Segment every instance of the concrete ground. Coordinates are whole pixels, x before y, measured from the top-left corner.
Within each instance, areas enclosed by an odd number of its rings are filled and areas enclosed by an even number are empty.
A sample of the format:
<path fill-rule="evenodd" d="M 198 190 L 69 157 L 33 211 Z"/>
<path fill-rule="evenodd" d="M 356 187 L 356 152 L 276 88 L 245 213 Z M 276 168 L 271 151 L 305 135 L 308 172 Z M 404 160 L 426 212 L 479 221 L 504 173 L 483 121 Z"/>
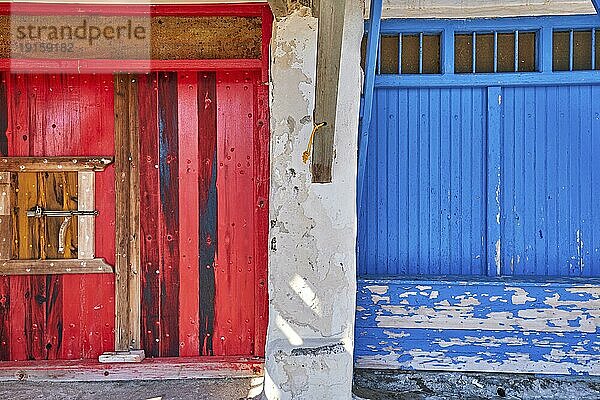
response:
<path fill-rule="evenodd" d="M 581 378 L 537 376 L 529 375 L 501 374 L 461 373 L 437 373 L 398 371 L 368 370 L 356 370 L 354 376 L 354 386 L 353 391 L 357 399 L 372 400 L 473 400 L 496 399 L 549 400 L 600 400 L 600 378 Z"/>
<path fill-rule="evenodd" d="M 98 400 L 185 400 L 189 399 L 200 400 L 235 400 L 246 399 L 259 394 L 262 388 L 262 379 L 238 379 L 200 379 L 157 381 L 103 382 L 33 382 L 21 381 L 0 383 L 0 399 L 15 400 L 51 400 L 55 399 L 66 400 L 76 399 L 81 400 L 93 399 Z"/>

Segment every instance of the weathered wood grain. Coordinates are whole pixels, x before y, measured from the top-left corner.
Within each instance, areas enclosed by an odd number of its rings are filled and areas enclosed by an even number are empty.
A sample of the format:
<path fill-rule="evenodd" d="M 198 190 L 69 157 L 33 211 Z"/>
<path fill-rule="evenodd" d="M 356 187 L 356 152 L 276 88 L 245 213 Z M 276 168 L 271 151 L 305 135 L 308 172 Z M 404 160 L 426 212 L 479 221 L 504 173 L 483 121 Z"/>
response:
<path fill-rule="evenodd" d="M 77 216 L 78 228 L 78 233 L 77 237 L 78 241 L 77 248 L 78 259 L 87 260 L 93 259 L 95 256 L 95 216 Z M 91 211 L 95 210 L 95 173 L 91 172 L 78 172 L 77 199 L 78 197 L 77 205 L 79 211 Z"/>
<path fill-rule="evenodd" d="M 139 150 L 140 132 L 138 94 L 138 79 L 136 75 L 131 76 L 131 87 L 129 95 L 129 157 L 130 163 L 129 186 L 129 253 L 128 257 L 129 261 L 129 321 L 131 333 L 131 345 L 133 349 L 140 349 L 141 343 L 141 326 L 140 322 L 141 314 L 141 288 L 140 265 L 140 155 Z"/>
<path fill-rule="evenodd" d="M 110 26 L 114 27 L 127 26 L 130 20 L 133 28 L 141 27 L 145 33 L 138 32 L 138 37 L 126 37 L 119 40 L 116 46 L 114 40 L 99 39 L 92 42 L 85 40 L 65 39 L 62 43 L 73 45 L 70 53 L 74 59 L 163 60 L 228 59 L 260 59 L 261 37 L 261 17 L 215 16 L 195 16 L 191 17 L 169 16 L 138 17 L 126 16 L 121 17 L 88 15 L 78 16 L 63 15 L 57 16 L 47 15 L 25 16 L 13 14 L 11 23 L 8 16 L 0 16 L 0 58 L 10 59 L 46 58 L 57 59 L 64 58 L 64 52 L 49 52 L 40 50 L 26 51 L 21 49 L 21 45 L 38 44 L 45 41 L 34 38 L 19 39 L 16 33 L 16 28 L 21 25 L 46 26 L 82 26 L 84 19 L 90 25 L 101 27 Z"/>
<path fill-rule="evenodd" d="M 499 372 L 600 375 L 600 355 L 594 350 L 599 344 L 595 336 L 600 326 L 600 286 L 588 281 L 566 280 L 562 282 L 492 281 L 459 281 L 453 280 L 421 281 L 359 280 L 356 328 L 356 366 L 378 368 L 423 369 Z"/>
<path fill-rule="evenodd" d="M 81 274 L 105 274 L 114 272 L 114 268 L 102 258 L 96 258 L 91 260 L 65 259 L 23 260 L 16 260 L 0 261 L 0 276 L 33 275 L 65 275 L 72 274 L 76 275 Z"/>
<path fill-rule="evenodd" d="M 135 122 L 131 120 L 130 110 L 129 106 L 132 94 L 132 87 L 136 84 L 134 78 L 128 74 L 114 74 L 114 93 L 115 97 L 114 108 L 115 123 L 114 127 L 115 153 L 115 204 L 116 210 L 115 233 L 116 253 L 115 274 L 116 278 L 115 309 L 116 316 L 115 335 L 115 351 L 128 351 L 132 343 L 132 338 L 130 314 L 130 244 L 131 224 L 130 186 L 131 172 L 130 155 L 130 130 Z"/>
<path fill-rule="evenodd" d="M 254 216 L 255 221 L 254 246 L 254 252 L 255 272 L 254 276 L 255 294 L 255 345 L 252 353 L 257 356 L 264 356 L 268 318 L 268 290 L 267 286 L 268 258 L 269 207 L 270 177 L 269 167 L 270 163 L 270 137 L 268 104 L 269 98 L 268 87 L 263 85 L 255 85 L 255 115 L 253 172 L 255 181 L 254 204 L 255 209 Z"/>
<path fill-rule="evenodd" d="M 113 162 L 113 158 L 108 156 L 96 157 L 49 157 L 8 157 L 0 158 L 0 172 L 61 172 L 84 171 L 103 171 L 107 166 Z"/>
<path fill-rule="evenodd" d="M 319 0 L 319 17 L 317 51 L 317 67 L 315 89 L 315 96 L 314 123 L 318 124 L 324 122 L 328 125 L 319 128 L 314 138 L 312 165 L 313 182 L 322 183 L 328 183 L 332 181 L 332 168 L 334 156 L 334 135 L 336 123 L 336 118 L 342 43 L 346 0 Z"/>
<path fill-rule="evenodd" d="M 198 96 L 198 102 L 199 140 L 198 145 L 199 167 L 199 179 L 198 183 L 199 203 L 199 322 L 200 355 L 213 355 L 215 312 L 215 263 L 217 245 L 219 240 L 217 230 L 218 205 L 217 198 L 217 107 L 218 101 L 216 87 L 216 74 L 213 72 L 199 73 Z"/>
<path fill-rule="evenodd" d="M 158 73 L 158 115 L 160 196 L 159 219 L 159 244 L 161 285 L 160 296 L 160 323 L 161 327 L 160 348 L 160 355 L 173 357 L 179 355 L 179 267 L 179 181 L 179 159 L 178 116 L 177 105 L 177 73 L 171 72 L 162 73 Z"/>
<path fill-rule="evenodd" d="M 141 278 L 142 282 L 141 311 L 142 346 L 148 357 L 157 357 L 161 354 L 159 350 L 160 334 L 160 276 L 158 216 L 159 202 L 159 185 L 158 134 L 157 73 L 138 75 L 139 118 L 140 129 L 140 214 L 141 234 L 142 238 L 140 243 L 141 255 Z"/>

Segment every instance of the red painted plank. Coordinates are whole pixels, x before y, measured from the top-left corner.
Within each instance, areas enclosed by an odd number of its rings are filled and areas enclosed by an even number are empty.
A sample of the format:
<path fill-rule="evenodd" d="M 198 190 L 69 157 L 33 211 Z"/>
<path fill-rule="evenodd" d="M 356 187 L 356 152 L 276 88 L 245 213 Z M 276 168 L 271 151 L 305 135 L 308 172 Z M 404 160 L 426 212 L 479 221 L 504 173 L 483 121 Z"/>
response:
<path fill-rule="evenodd" d="M 141 318 L 142 346 L 146 353 L 147 357 L 157 357 L 161 354 L 159 350 L 160 332 L 160 276 L 158 215 L 159 211 L 158 126 L 158 111 L 157 96 L 158 90 L 157 73 L 139 75 L 138 93 L 139 99 L 140 147 L 140 182 L 141 238 L 140 242 L 141 254 L 141 282 L 142 286 L 141 307 Z"/>
<path fill-rule="evenodd" d="M 180 344 L 179 355 L 183 357 L 198 356 L 199 352 L 199 259 L 198 234 L 199 230 L 198 155 L 198 73 L 178 73 L 178 100 L 179 164 L 179 236 L 180 240 L 179 259 L 180 286 L 179 299 L 179 340 Z"/>
<path fill-rule="evenodd" d="M 179 221 L 178 182 L 179 164 L 177 106 L 177 74 L 172 72 L 160 72 L 158 82 L 159 157 L 160 191 L 159 226 L 160 242 L 159 240 L 161 282 L 160 313 L 161 336 L 160 341 L 160 356 L 177 356 L 179 352 L 179 260 Z"/>
<path fill-rule="evenodd" d="M 146 73 L 150 71 L 190 71 L 223 69 L 232 70 L 248 70 L 261 68 L 262 63 L 261 59 L 226 59 L 204 60 L 107 60 L 103 59 L 93 60 L 68 60 L 46 59 L 0 59 L 0 70 L 16 73 L 81 73 L 88 74 L 95 73 L 102 74 L 118 72 L 141 73 Z"/>
<path fill-rule="evenodd" d="M 9 154 L 13 156 L 29 156 L 29 108 L 26 84 L 27 80 L 25 75 L 11 75 L 9 88 L 11 103 L 10 101 L 11 119 L 10 117 L 11 131 L 9 137 Z M 28 359 L 28 350 L 26 328 L 26 311 L 29 295 L 30 278 L 25 276 L 14 276 L 10 278 L 10 322 L 11 338 L 10 336 L 11 356 L 11 360 L 24 360 Z"/>
<path fill-rule="evenodd" d="M 217 188 L 229 188 L 218 192 L 219 215 L 218 232 L 218 266 L 215 271 L 216 292 L 215 299 L 216 315 L 215 332 L 217 336 L 215 355 L 233 355 L 250 354 L 253 348 L 254 330 L 254 256 L 253 252 L 254 218 L 253 195 L 254 191 L 253 172 L 253 100 L 252 73 L 231 73 L 218 73 L 217 78 L 218 118 L 217 126 L 218 138 L 218 154 L 219 170 L 217 180 Z"/>
<path fill-rule="evenodd" d="M 217 115 L 216 74 L 212 72 L 200 72 L 198 90 L 198 110 L 199 132 L 198 150 L 199 158 L 199 179 L 198 183 L 199 203 L 199 256 L 200 270 L 199 277 L 200 355 L 213 355 L 215 311 L 215 259 L 218 240 L 217 229 L 217 188 L 216 184 L 217 168 Z"/>
<path fill-rule="evenodd" d="M 270 175 L 269 171 L 270 161 L 270 155 L 269 151 L 270 139 L 268 99 L 268 86 L 256 84 L 254 144 L 254 171 L 255 187 L 254 202 L 255 212 L 254 216 L 255 220 L 254 248 L 255 274 L 254 280 L 256 293 L 255 299 L 255 345 L 252 355 L 264 357 L 267 325 L 268 321 L 268 300 L 267 279 L 268 257 L 269 209 L 268 205 L 270 182 Z"/>
<path fill-rule="evenodd" d="M 10 305 L 11 301 L 10 288 L 10 277 L 0 277 L 0 360 L 5 361 L 10 359 L 10 348 L 11 344 L 10 337 Z M 8 74 L 2 73 L 0 76 L 0 154 L 8 156 L 8 140 L 9 118 L 8 95 L 7 91 L 8 87 Z"/>

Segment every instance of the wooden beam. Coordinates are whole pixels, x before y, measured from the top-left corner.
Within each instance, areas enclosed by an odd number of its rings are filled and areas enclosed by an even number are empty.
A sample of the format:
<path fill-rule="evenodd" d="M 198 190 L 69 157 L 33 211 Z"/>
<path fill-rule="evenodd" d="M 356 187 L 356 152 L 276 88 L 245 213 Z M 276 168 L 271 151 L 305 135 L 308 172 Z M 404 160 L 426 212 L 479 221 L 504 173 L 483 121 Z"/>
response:
<path fill-rule="evenodd" d="M 595 8 L 597 14 L 600 15 L 600 0 L 592 0 L 592 2 Z"/>
<path fill-rule="evenodd" d="M 3 362 L 0 371 L 0 382 L 15 381 L 47 382 L 116 381 L 149 380 L 216 378 L 246 378 L 259 377 L 263 375 L 263 359 L 234 357 L 190 357 L 188 358 L 148 358 L 137 364 L 105 364 L 90 360 L 64 360 Z"/>
<path fill-rule="evenodd" d="M 102 171 L 113 162 L 113 157 L 5 157 L 0 159 L 0 172 L 68 172 L 91 171 Z"/>
<path fill-rule="evenodd" d="M 0 261 L 0 275 L 4 276 L 23 275 L 47 275 L 78 274 L 101 273 L 113 273 L 113 267 L 106 263 L 106 260 L 97 258 L 99 259 L 82 260 L 76 259 L 57 259 L 53 260 L 49 259 L 41 260 L 12 260 Z"/>
<path fill-rule="evenodd" d="M 125 74 L 114 74 L 115 102 L 115 182 L 116 220 L 115 224 L 116 240 L 116 256 L 115 273 L 116 277 L 115 294 L 115 351 L 128 351 L 133 348 L 139 349 L 140 343 L 140 302 L 139 245 L 139 155 L 138 147 L 139 127 L 137 105 L 137 80 L 135 75 Z"/>
<path fill-rule="evenodd" d="M 345 13 L 345 0 L 319 0 L 319 15 L 317 53 L 316 87 L 314 117 L 313 122 L 316 124 L 324 122 L 328 124 L 318 130 L 314 138 L 314 143 L 312 163 L 312 169 L 313 183 L 330 183 L 332 179 L 332 169 L 334 154 L 334 134 L 335 130 L 342 44 Z"/>

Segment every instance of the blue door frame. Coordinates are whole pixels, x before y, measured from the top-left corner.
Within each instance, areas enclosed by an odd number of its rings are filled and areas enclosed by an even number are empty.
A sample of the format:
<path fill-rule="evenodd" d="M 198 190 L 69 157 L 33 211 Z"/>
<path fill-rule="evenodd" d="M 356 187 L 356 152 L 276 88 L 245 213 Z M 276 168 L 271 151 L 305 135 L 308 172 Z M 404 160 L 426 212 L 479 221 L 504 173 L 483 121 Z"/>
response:
<path fill-rule="evenodd" d="M 593 188 L 600 186 L 600 123 L 600 70 L 552 72 L 552 30 L 600 30 L 600 19 L 595 16 L 461 20 L 386 20 L 367 26 L 382 35 L 428 32 L 441 34 L 441 73 L 437 75 L 380 75 L 376 64 L 367 68 L 359 154 L 359 284 L 356 337 L 356 367 L 375 368 L 479 371 L 587 375 L 600 375 L 600 214 L 600 196 Z M 537 31 L 537 72 L 454 74 L 454 33 L 502 31 Z M 367 52 L 367 62 L 376 59 L 377 49 Z M 373 103 L 368 102 L 370 79 Z"/>

